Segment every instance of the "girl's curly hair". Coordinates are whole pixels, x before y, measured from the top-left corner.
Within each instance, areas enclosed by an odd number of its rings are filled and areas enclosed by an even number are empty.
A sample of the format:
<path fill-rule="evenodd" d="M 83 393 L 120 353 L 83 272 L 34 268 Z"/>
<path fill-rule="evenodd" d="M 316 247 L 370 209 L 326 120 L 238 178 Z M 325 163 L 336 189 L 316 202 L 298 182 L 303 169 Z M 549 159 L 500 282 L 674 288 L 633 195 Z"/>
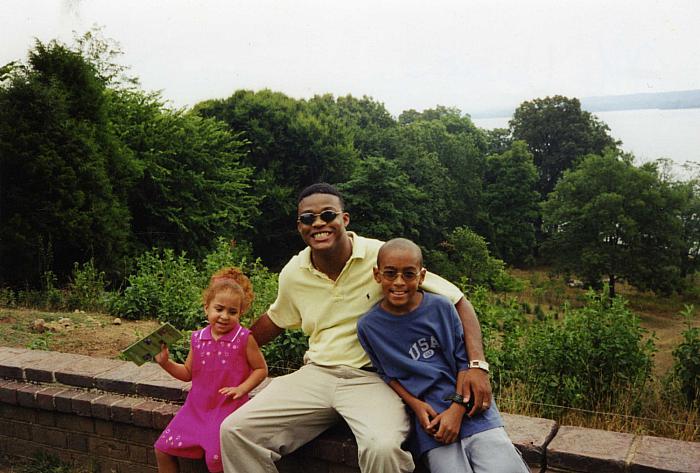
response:
<path fill-rule="evenodd" d="M 219 270 L 212 275 L 208 287 L 202 292 L 202 296 L 204 307 L 208 306 L 211 301 L 218 292 L 224 290 L 228 290 L 236 292 L 241 295 L 241 315 L 243 315 L 250 307 L 254 299 L 254 294 L 252 285 L 249 279 L 239 268 L 233 267 L 227 267 Z"/>

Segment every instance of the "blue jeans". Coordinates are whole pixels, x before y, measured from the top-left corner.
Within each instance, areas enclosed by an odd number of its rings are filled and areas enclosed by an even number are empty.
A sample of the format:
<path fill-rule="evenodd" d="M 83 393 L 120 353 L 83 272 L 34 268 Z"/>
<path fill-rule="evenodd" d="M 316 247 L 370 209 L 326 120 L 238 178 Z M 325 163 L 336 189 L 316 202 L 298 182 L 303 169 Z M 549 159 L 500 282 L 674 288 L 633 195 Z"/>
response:
<path fill-rule="evenodd" d="M 425 454 L 424 458 L 431 473 L 530 473 L 529 469 L 523 460 L 519 452 L 513 445 L 504 428 L 500 427 L 481 432 L 447 445 L 430 450 Z"/>

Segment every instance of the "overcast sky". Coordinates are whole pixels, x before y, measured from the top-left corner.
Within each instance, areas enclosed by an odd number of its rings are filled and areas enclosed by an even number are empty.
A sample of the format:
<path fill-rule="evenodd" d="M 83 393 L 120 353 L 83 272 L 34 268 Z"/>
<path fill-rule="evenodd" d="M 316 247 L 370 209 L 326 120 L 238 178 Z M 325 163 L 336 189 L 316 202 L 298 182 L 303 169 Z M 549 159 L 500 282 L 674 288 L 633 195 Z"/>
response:
<path fill-rule="evenodd" d="M 70 42 L 74 32 L 83 33 L 94 25 L 103 26 L 103 35 L 118 41 L 125 54 L 121 59 L 141 81 L 144 90 L 159 90 L 176 106 L 189 106 L 206 98 L 223 98 L 242 88 L 258 90 L 266 87 L 300 99 L 323 93 L 373 96 L 396 115 L 410 107 L 420 110 L 440 104 L 457 107 L 468 113 L 515 106 L 524 100 L 556 94 L 579 97 L 693 89 L 700 89 L 700 2 L 696 0 L 463 0 L 459 1 L 359 0 L 227 0 L 223 1 L 141 0 L 0 0 L 0 64 L 25 57 L 35 38 L 45 41 L 56 38 Z"/>

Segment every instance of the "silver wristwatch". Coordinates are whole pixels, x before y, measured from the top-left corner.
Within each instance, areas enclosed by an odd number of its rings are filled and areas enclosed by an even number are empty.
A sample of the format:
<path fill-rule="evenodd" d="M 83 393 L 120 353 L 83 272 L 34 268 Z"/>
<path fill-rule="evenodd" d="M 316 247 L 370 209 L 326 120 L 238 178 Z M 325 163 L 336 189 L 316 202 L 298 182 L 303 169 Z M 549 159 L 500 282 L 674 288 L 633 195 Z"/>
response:
<path fill-rule="evenodd" d="M 480 360 L 470 360 L 469 363 L 469 368 L 477 368 L 483 370 L 488 373 L 489 371 L 489 365 L 486 361 Z"/>

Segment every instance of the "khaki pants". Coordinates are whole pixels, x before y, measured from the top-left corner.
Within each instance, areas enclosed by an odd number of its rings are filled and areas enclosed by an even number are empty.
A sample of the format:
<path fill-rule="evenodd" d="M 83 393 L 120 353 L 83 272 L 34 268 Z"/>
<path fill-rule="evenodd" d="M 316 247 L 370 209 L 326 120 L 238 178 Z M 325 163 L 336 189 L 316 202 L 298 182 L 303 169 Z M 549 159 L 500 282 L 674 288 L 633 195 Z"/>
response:
<path fill-rule="evenodd" d="M 410 454 L 399 447 L 409 433 L 409 420 L 400 397 L 374 373 L 344 366 L 326 367 L 308 364 L 292 374 L 276 378 L 251 400 L 225 419 L 221 427 L 221 446 L 225 473 L 277 473 L 274 462 L 310 441 L 337 421 L 341 417 L 346 420 L 357 440 L 360 469 L 366 473 L 396 473 L 413 471 L 414 465 Z"/>

